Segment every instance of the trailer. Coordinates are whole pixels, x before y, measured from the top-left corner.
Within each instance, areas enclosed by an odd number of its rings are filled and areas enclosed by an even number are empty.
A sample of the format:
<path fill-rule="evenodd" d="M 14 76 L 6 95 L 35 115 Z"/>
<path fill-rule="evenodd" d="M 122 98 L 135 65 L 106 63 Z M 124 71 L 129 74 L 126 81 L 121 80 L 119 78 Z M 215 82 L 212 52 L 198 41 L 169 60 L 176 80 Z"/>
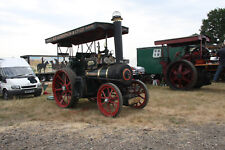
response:
<path fill-rule="evenodd" d="M 43 82 L 48 81 L 52 81 L 53 79 L 53 77 L 56 71 L 67 66 L 69 61 L 69 54 L 63 54 L 65 55 L 60 54 L 62 55 L 26 55 L 20 56 L 20 57 L 25 59 L 30 65 L 32 69 L 36 75 L 39 79 L 39 80 Z"/>
<path fill-rule="evenodd" d="M 168 52 L 166 47 L 162 47 L 156 46 L 154 47 L 149 47 L 137 48 L 137 66 L 141 66 L 144 67 L 145 73 L 141 75 L 139 75 L 138 79 L 142 80 L 147 83 L 151 83 L 152 81 L 152 80 L 156 79 L 160 81 L 163 81 L 163 68 L 161 64 L 159 63 L 162 61 L 163 57 L 162 55 L 168 55 L 170 60 L 173 61 L 180 59 L 180 55 L 179 57 L 175 57 L 175 55 L 177 52 L 181 52 L 183 51 L 185 47 L 177 47 L 171 48 L 171 51 L 169 51 L 169 55 L 167 54 Z"/>
<path fill-rule="evenodd" d="M 212 52 L 206 47 L 207 42 L 209 42 L 209 38 L 203 35 L 197 35 L 193 36 L 179 38 L 155 41 L 155 45 L 162 45 L 157 47 L 139 48 L 137 50 L 137 64 L 144 67 L 147 74 L 146 75 L 152 74 L 157 75 L 163 78 L 170 87 L 170 88 L 178 90 L 189 90 L 195 88 L 199 88 L 205 85 L 211 84 L 212 77 L 215 72 L 218 65 L 218 61 L 214 61 L 211 59 L 213 56 Z"/>

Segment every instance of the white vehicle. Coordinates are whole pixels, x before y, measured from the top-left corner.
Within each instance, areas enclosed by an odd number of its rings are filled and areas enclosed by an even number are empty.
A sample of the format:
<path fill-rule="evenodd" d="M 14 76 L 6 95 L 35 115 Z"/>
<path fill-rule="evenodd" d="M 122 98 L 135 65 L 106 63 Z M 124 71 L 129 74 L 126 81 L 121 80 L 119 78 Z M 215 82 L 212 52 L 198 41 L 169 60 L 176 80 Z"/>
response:
<path fill-rule="evenodd" d="M 24 59 L 20 58 L 0 58 L 0 93 L 3 97 L 3 99 L 9 99 L 13 97 L 11 96 L 18 95 L 32 94 L 35 96 L 40 96 L 42 92 L 42 86 L 38 78 L 34 73 L 30 66 Z"/>
<path fill-rule="evenodd" d="M 141 75 L 145 74 L 145 70 L 144 67 L 138 66 L 136 67 L 132 67 L 133 74 L 134 76 L 137 75 Z"/>

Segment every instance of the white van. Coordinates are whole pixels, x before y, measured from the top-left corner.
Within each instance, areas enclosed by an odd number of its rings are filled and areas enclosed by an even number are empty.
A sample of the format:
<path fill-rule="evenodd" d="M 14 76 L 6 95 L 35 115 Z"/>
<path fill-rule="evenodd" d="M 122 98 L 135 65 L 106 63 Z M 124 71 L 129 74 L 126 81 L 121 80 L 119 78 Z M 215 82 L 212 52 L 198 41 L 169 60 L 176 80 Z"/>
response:
<path fill-rule="evenodd" d="M 13 97 L 11 96 L 18 95 L 32 94 L 35 96 L 40 96 L 42 92 L 42 86 L 38 78 L 34 73 L 29 64 L 22 58 L 0 58 L 0 93 L 3 97 L 3 99 L 9 99 Z"/>

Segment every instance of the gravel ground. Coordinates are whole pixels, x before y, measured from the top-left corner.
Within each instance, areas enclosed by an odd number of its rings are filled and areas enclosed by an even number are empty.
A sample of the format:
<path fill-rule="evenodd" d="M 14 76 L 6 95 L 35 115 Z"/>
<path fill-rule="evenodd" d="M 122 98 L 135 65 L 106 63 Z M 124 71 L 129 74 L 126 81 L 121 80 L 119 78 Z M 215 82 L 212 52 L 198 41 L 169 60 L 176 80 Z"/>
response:
<path fill-rule="evenodd" d="M 71 123 L 49 122 L 28 122 L 6 127 L 0 127 L 0 150 L 37 149 L 52 149 L 56 150 L 67 149 L 69 150 L 74 149 L 94 149 L 98 150 L 105 149 L 103 150 L 112 149 L 130 149 L 134 150 L 139 149 L 148 149 L 161 150 L 169 149 L 173 150 L 178 149 L 195 149 L 199 150 L 204 149 L 208 149 L 225 150 L 225 124 L 218 124 L 214 123 L 201 125 L 189 125 L 177 127 L 172 127 L 165 129 L 154 129 L 146 127 L 114 127 L 107 125 L 94 125 L 83 123 Z"/>

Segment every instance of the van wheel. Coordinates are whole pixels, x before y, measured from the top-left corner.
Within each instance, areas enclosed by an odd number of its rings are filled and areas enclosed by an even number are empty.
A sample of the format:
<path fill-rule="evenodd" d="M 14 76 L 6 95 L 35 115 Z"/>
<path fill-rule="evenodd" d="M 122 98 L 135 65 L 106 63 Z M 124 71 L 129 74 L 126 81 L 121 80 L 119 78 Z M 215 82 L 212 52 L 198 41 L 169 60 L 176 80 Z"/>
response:
<path fill-rule="evenodd" d="M 12 97 L 7 90 L 4 90 L 3 93 L 3 99 L 6 100 L 13 98 Z"/>

